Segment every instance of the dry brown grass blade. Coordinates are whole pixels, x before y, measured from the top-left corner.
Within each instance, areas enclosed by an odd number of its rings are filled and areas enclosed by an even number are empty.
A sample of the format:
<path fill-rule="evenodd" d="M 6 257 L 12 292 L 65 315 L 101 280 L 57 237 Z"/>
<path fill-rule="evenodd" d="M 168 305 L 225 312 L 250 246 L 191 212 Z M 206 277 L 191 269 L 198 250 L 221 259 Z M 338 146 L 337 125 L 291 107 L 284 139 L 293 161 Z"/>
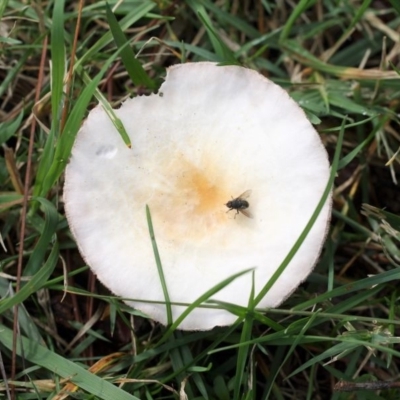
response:
<path fill-rule="evenodd" d="M 19 170 L 16 163 L 14 151 L 12 149 L 5 145 L 3 145 L 3 149 L 5 154 L 6 167 L 10 176 L 11 181 L 13 186 L 15 190 L 18 194 L 23 194 L 23 186 Z"/>
<path fill-rule="evenodd" d="M 97 374 L 107 369 L 114 363 L 118 361 L 122 357 L 126 356 L 126 353 L 116 352 L 102 358 L 90 367 L 89 371 L 95 374 Z M 52 400 L 63 400 L 69 397 L 69 393 L 73 393 L 78 390 L 78 386 L 70 382 L 64 386 L 64 387 Z"/>

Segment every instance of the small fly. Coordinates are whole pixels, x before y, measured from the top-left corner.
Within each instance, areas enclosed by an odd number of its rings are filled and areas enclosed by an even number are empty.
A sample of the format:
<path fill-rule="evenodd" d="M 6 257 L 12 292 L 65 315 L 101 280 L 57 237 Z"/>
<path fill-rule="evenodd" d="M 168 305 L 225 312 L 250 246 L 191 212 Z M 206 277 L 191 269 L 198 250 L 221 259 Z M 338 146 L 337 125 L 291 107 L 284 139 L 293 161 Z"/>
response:
<path fill-rule="evenodd" d="M 247 208 L 249 208 L 249 202 L 245 199 L 248 199 L 251 194 L 252 190 L 248 190 L 246 191 L 236 198 L 229 201 L 225 204 L 229 209 L 227 212 L 231 211 L 232 210 L 236 210 L 235 219 L 236 215 L 240 212 L 244 215 L 249 218 L 253 218 L 252 214 L 248 211 L 247 212 Z"/>

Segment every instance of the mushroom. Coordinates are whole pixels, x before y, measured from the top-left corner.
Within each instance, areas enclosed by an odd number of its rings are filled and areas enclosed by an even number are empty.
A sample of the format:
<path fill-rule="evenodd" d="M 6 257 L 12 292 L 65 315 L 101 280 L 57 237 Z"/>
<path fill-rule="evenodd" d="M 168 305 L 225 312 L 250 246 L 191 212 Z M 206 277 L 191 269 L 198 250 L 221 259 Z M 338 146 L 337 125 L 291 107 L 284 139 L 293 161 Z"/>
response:
<path fill-rule="evenodd" d="M 251 268 L 255 269 L 255 294 L 259 292 L 279 266 L 305 227 L 320 200 L 329 178 L 329 161 L 321 140 L 302 110 L 283 89 L 253 70 L 237 66 L 218 66 L 210 61 L 171 66 L 158 93 L 129 99 L 115 112 L 122 122 L 132 142 L 132 149 L 126 146 L 102 107 L 98 106 L 91 111 L 78 134 L 66 172 L 64 194 L 66 214 L 73 234 L 83 257 L 102 283 L 132 306 L 163 324 L 167 323 L 166 305 L 150 239 L 145 207 L 149 205 L 167 288 L 172 305 L 173 320 L 177 319 L 187 307 L 180 303 L 190 304 L 214 286 L 235 273 Z M 258 305 L 262 307 L 278 307 L 310 273 L 318 258 L 325 238 L 332 202 L 328 199 L 308 235 L 283 273 Z M 180 323 L 179 330 L 204 330 L 233 323 L 237 317 L 225 309 L 197 307 Z M 252 288 L 252 274 L 243 274 L 213 296 L 215 300 L 247 306 Z"/>

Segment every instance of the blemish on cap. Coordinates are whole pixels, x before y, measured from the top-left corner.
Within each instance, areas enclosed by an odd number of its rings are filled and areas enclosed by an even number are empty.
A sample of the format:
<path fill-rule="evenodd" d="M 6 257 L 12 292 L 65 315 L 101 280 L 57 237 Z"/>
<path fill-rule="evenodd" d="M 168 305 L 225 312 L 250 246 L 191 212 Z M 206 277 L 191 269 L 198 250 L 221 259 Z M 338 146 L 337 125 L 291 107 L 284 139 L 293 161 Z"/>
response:
<path fill-rule="evenodd" d="M 95 153 L 98 156 L 109 159 L 114 158 L 117 153 L 117 149 L 115 146 L 111 145 L 103 145 L 98 148 Z"/>

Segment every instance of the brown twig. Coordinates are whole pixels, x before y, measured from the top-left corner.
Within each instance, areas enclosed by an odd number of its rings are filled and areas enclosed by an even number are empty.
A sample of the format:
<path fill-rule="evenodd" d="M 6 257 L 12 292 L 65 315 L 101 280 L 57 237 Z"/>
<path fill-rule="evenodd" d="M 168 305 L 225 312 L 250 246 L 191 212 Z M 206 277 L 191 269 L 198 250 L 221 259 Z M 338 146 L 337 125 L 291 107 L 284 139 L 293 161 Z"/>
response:
<path fill-rule="evenodd" d="M 386 390 L 394 388 L 400 388 L 400 382 L 395 382 L 397 381 L 391 382 L 380 381 L 366 382 L 349 382 L 341 381 L 335 384 L 333 391 L 338 392 L 348 392 L 360 390 Z"/>
<path fill-rule="evenodd" d="M 24 248 L 24 243 L 26 227 L 26 219 L 31 172 L 32 162 L 32 158 L 34 143 L 34 135 L 36 127 L 36 119 L 33 117 L 30 132 L 27 163 L 24 186 L 24 194 L 22 206 L 21 217 L 20 246 L 19 246 L 17 270 L 17 277 L 15 293 L 19 293 L 22 272 L 22 268 Z M 18 304 L 14 308 L 13 331 L 12 363 L 11 368 L 11 380 L 14 381 L 16 373 L 16 360 L 18 332 Z M 35 103 L 39 101 L 43 79 L 44 79 L 44 70 L 46 58 L 48 42 L 48 37 L 45 36 L 43 44 L 43 48 L 41 56 L 37 86 L 36 84 Z M 12 399 L 15 399 L 15 388 L 13 384 L 11 387 L 11 395 Z"/>

